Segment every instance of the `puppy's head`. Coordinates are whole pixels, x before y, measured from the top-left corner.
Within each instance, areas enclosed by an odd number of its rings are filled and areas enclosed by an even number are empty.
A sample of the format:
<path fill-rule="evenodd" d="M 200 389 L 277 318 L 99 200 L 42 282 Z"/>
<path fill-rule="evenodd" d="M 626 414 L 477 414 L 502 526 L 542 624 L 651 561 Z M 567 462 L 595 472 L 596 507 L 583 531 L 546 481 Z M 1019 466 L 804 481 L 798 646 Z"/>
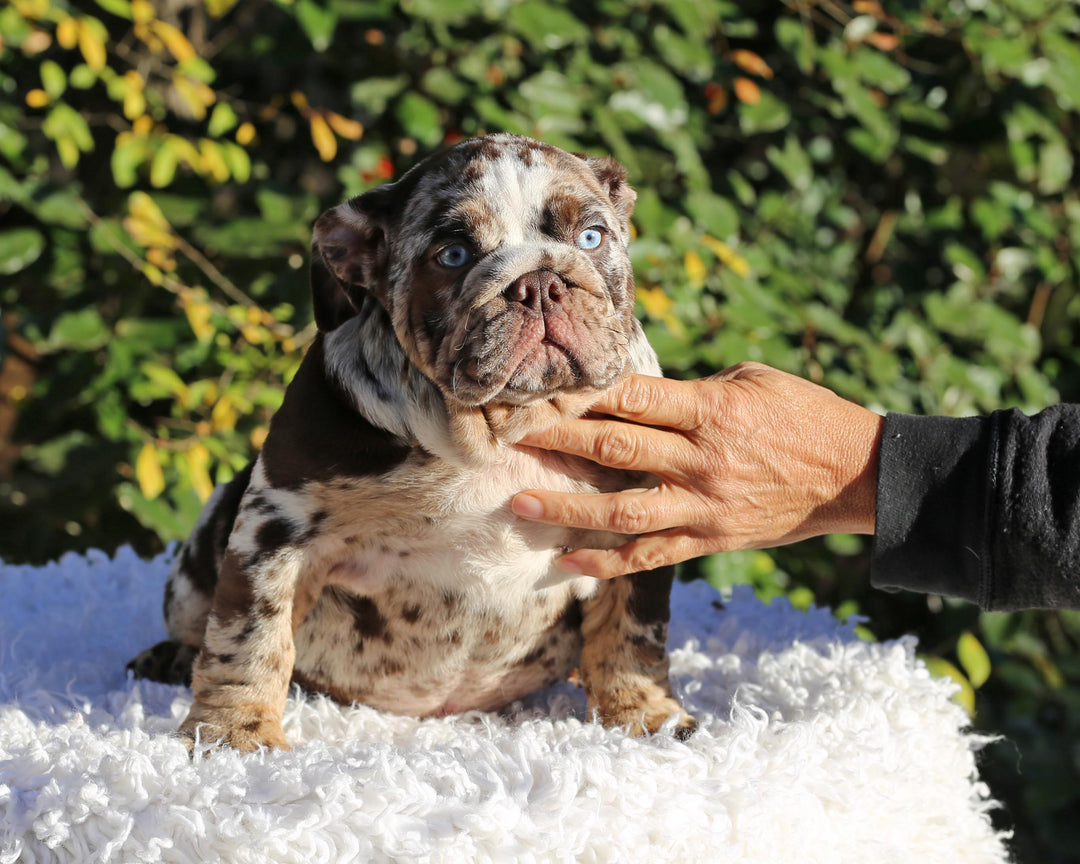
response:
<path fill-rule="evenodd" d="M 395 183 L 370 191 L 322 214 L 314 228 L 312 275 L 316 321 L 322 331 L 332 331 L 354 315 L 367 294 L 375 297 L 389 313 L 397 338 L 412 363 L 437 384 L 450 405 L 487 409 L 524 405 L 566 394 L 597 392 L 611 385 L 626 370 L 634 300 L 632 273 L 626 248 L 635 193 L 625 182 L 626 171 L 613 160 L 579 156 L 520 136 L 494 135 L 463 142 L 420 163 Z"/>

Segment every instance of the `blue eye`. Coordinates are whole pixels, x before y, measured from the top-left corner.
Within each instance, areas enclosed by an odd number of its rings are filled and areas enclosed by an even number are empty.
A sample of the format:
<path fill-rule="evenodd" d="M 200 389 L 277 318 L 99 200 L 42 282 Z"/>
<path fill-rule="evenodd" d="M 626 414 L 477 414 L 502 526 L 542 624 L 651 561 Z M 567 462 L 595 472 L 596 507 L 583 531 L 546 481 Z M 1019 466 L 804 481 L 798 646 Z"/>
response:
<path fill-rule="evenodd" d="M 471 262 L 473 257 L 471 252 L 464 246 L 459 244 L 444 247 L 436 256 L 436 260 L 443 266 L 449 268 L 459 268 Z"/>
<path fill-rule="evenodd" d="M 576 245 L 580 248 L 586 251 L 592 251 L 596 249 L 603 243 L 604 237 L 604 231 L 599 228 L 594 227 L 586 229 L 580 233 L 576 239 Z"/>

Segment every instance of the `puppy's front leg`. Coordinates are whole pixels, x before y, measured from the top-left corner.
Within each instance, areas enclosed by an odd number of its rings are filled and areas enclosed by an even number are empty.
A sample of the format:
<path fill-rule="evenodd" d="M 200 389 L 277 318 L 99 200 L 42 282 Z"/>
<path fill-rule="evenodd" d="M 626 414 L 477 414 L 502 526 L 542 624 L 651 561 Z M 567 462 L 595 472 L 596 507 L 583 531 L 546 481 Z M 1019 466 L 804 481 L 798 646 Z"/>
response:
<path fill-rule="evenodd" d="M 294 620 L 299 622 L 311 608 L 307 592 L 297 590 L 303 554 L 299 548 L 286 544 L 262 546 L 256 553 L 239 549 L 234 536 L 223 560 L 202 647 L 194 667 L 192 684 L 194 703 L 179 732 L 192 747 L 197 732 L 201 741 L 219 741 L 245 753 L 263 746 L 289 749 L 282 728 L 282 717 L 295 661 Z"/>
<path fill-rule="evenodd" d="M 634 574 L 601 583 L 597 592 L 583 604 L 582 631 L 584 642 L 578 678 L 586 691 L 589 714 L 597 714 L 605 727 L 626 726 L 633 736 L 656 732 L 669 716 L 678 715 L 676 735 L 686 738 L 696 727 L 696 721 L 683 710 L 672 694 L 668 675 L 669 663 L 666 646 L 670 610 L 669 597 L 675 568 L 669 567 L 661 570 Z"/>

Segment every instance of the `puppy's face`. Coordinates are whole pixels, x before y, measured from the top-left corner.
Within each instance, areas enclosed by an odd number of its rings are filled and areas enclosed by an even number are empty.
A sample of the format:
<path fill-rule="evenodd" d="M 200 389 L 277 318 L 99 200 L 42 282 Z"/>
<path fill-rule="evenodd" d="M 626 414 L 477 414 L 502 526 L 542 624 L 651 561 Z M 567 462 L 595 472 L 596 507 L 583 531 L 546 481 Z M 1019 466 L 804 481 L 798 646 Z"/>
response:
<path fill-rule="evenodd" d="M 376 189 L 324 213 L 314 226 L 313 288 L 319 328 L 331 331 L 353 315 L 367 293 L 376 297 L 388 311 L 397 337 L 412 362 L 439 386 L 447 398 L 463 406 L 519 406 L 561 394 L 601 390 L 611 385 L 626 369 L 634 299 L 631 268 L 626 249 L 634 192 L 625 183 L 625 170 L 612 160 L 580 157 L 524 137 L 499 135 L 466 141 L 421 163 L 393 184 Z"/>

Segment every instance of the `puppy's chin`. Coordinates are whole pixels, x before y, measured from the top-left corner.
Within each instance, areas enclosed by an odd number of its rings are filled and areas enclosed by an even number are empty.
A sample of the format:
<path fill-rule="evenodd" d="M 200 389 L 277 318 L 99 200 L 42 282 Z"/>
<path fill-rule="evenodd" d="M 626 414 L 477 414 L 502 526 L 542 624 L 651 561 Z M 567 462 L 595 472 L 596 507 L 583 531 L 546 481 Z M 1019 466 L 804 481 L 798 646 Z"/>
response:
<path fill-rule="evenodd" d="M 489 409 L 499 407 L 520 407 L 576 394 L 597 393 L 610 387 L 619 377 L 627 362 L 626 351 L 618 351 L 605 358 L 603 365 L 587 362 L 570 349 L 545 341 L 518 346 L 499 374 L 473 377 L 468 368 L 457 369 L 450 383 L 450 396 L 461 404 Z"/>
<path fill-rule="evenodd" d="M 560 393 L 548 398 L 536 398 L 521 404 L 494 400 L 483 405 L 468 405 L 450 400 L 447 405 L 449 416 L 451 437 L 459 450 L 467 459 L 483 462 L 497 458 L 500 452 L 520 441 L 525 435 L 583 415 L 597 402 L 604 391 L 600 389 L 589 388 L 573 393 Z"/>

